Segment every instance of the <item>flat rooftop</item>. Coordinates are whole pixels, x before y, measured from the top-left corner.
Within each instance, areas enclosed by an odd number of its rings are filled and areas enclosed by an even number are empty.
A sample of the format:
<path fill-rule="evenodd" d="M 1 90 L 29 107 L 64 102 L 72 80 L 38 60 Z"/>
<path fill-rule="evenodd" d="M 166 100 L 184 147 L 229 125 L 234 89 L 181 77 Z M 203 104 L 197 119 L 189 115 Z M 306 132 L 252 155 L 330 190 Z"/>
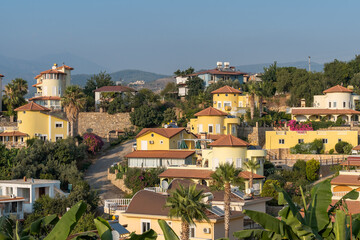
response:
<path fill-rule="evenodd" d="M 60 183 L 60 181 L 58 180 L 39 179 L 31 179 L 31 178 L 24 181 L 24 179 L 20 179 L 6 180 L 0 180 L 0 184 L 24 184 L 28 185 L 39 184 L 51 184 Z"/>

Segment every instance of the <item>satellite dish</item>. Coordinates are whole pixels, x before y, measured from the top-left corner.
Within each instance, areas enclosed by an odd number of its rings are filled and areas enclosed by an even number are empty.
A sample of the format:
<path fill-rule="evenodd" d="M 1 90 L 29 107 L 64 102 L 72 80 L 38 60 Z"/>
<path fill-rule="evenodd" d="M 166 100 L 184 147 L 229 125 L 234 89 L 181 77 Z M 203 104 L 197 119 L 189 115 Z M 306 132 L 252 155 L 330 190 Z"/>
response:
<path fill-rule="evenodd" d="M 246 194 L 251 194 L 251 189 L 249 188 L 246 189 Z"/>
<path fill-rule="evenodd" d="M 112 235 L 112 239 L 115 240 L 119 240 L 120 239 L 120 235 L 119 232 L 115 231 L 117 230 L 113 230 L 111 231 Z"/>
<path fill-rule="evenodd" d="M 164 179 L 161 183 L 161 186 L 162 188 L 167 190 L 169 186 L 168 182 L 165 180 Z"/>

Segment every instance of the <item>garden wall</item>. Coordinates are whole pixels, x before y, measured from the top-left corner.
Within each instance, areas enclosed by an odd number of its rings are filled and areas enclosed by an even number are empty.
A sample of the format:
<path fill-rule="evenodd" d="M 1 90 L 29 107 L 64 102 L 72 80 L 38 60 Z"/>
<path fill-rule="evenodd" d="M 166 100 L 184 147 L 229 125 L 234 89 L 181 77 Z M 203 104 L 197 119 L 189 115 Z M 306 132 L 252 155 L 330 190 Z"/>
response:
<path fill-rule="evenodd" d="M 247 126 L 240 126 L 238 131 L 240 139 L 241 138 L 246 138 L 249 143 L 253 145 L 258 145 L 262 147 L 265 145 L 265 132 L 268 131 L 273 131 L 276 129 L 273 127 L 259 127 L 257 124 L 255 127 Z"/>
<path fill-rule="evenodd" d="M 75 126 L 75 132 L 81 135 L 87 132 L 92 132 L 98 135 L 103 138 L 107 138 L 110 131 L 115 130 L 124 130 L 125 128 L 129 128 L 133 126 L 130 121 L 130 117 L 129 113 L 122 113 L 112 114 L 96 112 L 80 112 L 78 117 L 77 126 Z"/>
<path fill-rule="evenodd" d="M 124 181 L 124 179 L 116 179 L 116 176 L 118 172 L 116 169 L 114 174 L 110 173 L 110 169 L 108 169 L 108 180 L 110 180 L 113 185 L 114 185 L 124 192 L 128 194 L 131 193 L 131 190 L 126 187 Z"/>

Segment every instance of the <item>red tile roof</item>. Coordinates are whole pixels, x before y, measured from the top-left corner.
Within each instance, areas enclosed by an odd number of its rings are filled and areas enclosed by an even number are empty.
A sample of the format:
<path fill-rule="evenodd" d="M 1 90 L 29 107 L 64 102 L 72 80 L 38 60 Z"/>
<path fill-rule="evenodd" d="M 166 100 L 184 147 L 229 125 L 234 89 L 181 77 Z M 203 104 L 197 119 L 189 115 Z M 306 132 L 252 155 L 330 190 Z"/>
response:
<path fill-rule="evenodd" d="M 160 178 L 181 178 L 200 179 L 211 179 L 211 175 L 213 172 L 212 170 L 196 169 L 168 169 L 159 175 Z"/>
<path fill-rule="evenodd" d="M 136 138 L 137 138 L 149 132 L 157 133 L 158 134 L 167 138 L 170 138 L 176 135 L 182 131 L 186 129 L 184 128 L 144 128 L 137 134 Z"/>
<path fill-rule="evenodd" d="M 331 180 L 331 184 L 334 185 L 345 185 L 360 186 L 360 175 L 341 175 L 341 174 Z"/>
<path fill-rule="evenodd" d="M 360 150 L 360 145 L 358 145 L 354 147 L 353 150 Z"/>
<path fill-rule="evenodd" d="M 37 75 L 33 78 L 36 79 L 37 79 L 43 75 L 41 74 Z"/>
<path fill-rule="evenodd" d="M 37 100 L 61 100 L 61 98 L 57 96 L 36 96 L 38 97 L 34 97 L 29 99 L 30 101 Z"/>
<path fill-rule="evenodd" d="M 209 144 L 209 146 L 216 147 L 246 147 L 250 145 L 250 144 L 245 141 L 231 135 L 225 135 L 219 139 Z"/>
<path fill-rule="evenodd" d="M 353 91 L 349 89 L 339 85 L 335 85 L 337 86 L 334 86 L 330 88 L 323 91 L 323 93 L 329 93 L 344 92 L 352 93 Z"/>
<path fill-rule="evenodd" d="M 217 109 L 212 107 L 209 107 L 195 114 L 194 116 L 227 116 L 228 114 Z"/>
<path fill-rule="evenodd" d="M 296 109 L 291 109 L 291 114 L 298 115 L 330 115 L 337 114 L 335 115 L 348 114 L 360 114 L 360 112 L 350 109 L 327 109 L 309 108 L 294 108 Z"/>
<path fill-rule="evenodd" d="M 206 139 L 210 139 L 215 141 L 216 140 L 220 139 L 222 137 L 227 135 L 223 134 L 217 134 L 219 135 L 213 134 L 207 134 L 206 137 Z M 196 134 L 197 138 L 200 139 L 202 138 L 202 134 Z"/>
<path fill-rule="evenodd" d="M 178 150 L 136 150 L 124 156 L 127 158 L 161 158 L 161 159 L 165 158 L 172 159 L 184 159 L 194 154 L 195 152 L 196 151 Z"/>
<path fill-rule="evenodd" d="M 10 132 L 6 132 L 0 133 L 0 136 L 4 137 L 5 136 L 28 136 L 28 134 L 20 132 L 21 131 L 14 131 Z"/>
<path fill-rule="evenodd" d="M 67 74 L 61 71 L 59 71 L 55 69 L 50 69 L 42 72 L 41 71 L 41 75 L 44 74 L 48 74 L 53 73 L 66 75 Z"/>
<path fill-rule="evenodd" d="M 348 208 L 349 213 L 354 214 L 360 213 L 360 201 L 356 201 L 346 200 L 346 204 Z M 336 204 L 337 200 L 332 200 L 331 206 L 332 205 Z"/>
<path fill-rule="evenodd" d="M 15 111 L 51 111 L 51 110 L 43 106 L 31 101 L 31 102 L 28 103 L 15 109 Z"/>
<path fill-rule="evenodd" d="M 95 92 L 138 92 L 134 89 L 126 86 L 104 86 L 99 88 L 95 90 L 93 91 Z"/>
<path fill-rule="evenodd" d="M 0 77 L 4 77 L 4 75 L 0 74 Z"/>
<path fill-rule="evenodd" d="M 35 87 L 41 84 L 42 84 L 42 82 L 38 82 L 40 83 L 37 83 L 31 86 L 34 87 Z"/>
<path fill-rule="evenodd" d="M 61 66 L 57 67 L 57 69 L 65 68 L 65 69 L 69 70 L 73 70 L 75 69 L 71 67 L 66 65 Z"/>
<path fill-rule="evenodd" d="M 241 177 L 245 179 L 250 179 L 251 173 L 250 171 L 242 171 L 241 173 L 240 171 L 239 177 Z M 264 179 L 265 177 L 266 176 L 258 175 L 260 174 L 253 173 L 253 179 Z"/>
<path fill-rule="evenodd" d="M 241 94 L 242 92 L 239 90 L 232 87 L 225 85 L 227 86 L 224 86 L 211 92 L 211 94 L 215 94 L 228 93 L 237 93 Z"/>

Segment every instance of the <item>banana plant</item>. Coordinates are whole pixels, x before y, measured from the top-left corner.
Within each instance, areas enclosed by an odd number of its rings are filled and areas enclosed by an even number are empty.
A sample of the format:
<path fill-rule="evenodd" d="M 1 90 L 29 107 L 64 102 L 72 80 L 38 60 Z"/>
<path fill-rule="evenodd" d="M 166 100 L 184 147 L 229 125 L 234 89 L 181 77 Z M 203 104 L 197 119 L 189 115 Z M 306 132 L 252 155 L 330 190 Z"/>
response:
<path fill-rule="evenodd" d="M 286 191 L 274 185 L 279 194 L 279 205 L 285 204 L 284 208 L 279 213 L 280 219 L 275 218 L 265 213 L 248 210 L 244 210 L 244 214 L 248 216 L 254 221 L 263 227 L 263 229 L 257 229 L 245 230 L 234 233 L 234 236 L 241 239 L 246 238 L 255 237 L 259 239 L 300 239 L 304 240 L 317 239 L 343 240 L 360 237 L 360 216 L 357 214 L 351 216 L 348 212 L 346 199 L 355 200 L 359 197 L 359 193 L 354 190 L 349 192 L 333 205 L 331 205 L 331 198 L 332 198 L 330 178 L 314 186 L 311 192 L 311 199 L 309 203 L 306 202 L 302 189 L 301 190 L 304 208 L 303 209 L 296 205 Z M 336 220 L 333 223 L 332 219 Z M 349 228 L 352 224 L 352 229 Z"/>

